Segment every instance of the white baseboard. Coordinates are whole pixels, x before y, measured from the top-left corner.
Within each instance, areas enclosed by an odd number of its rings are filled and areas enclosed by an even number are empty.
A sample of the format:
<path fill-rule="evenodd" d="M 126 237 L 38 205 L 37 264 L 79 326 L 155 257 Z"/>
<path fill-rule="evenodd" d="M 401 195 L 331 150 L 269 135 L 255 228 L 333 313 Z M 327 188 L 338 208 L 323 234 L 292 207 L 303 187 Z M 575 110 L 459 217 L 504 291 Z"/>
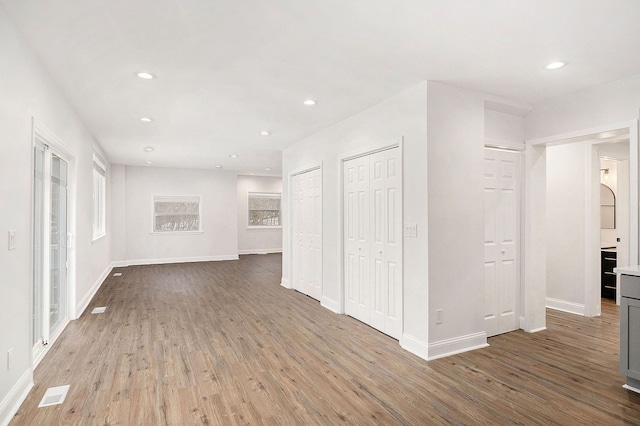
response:
<path fill-rule="evenodd" d="M 129 264 L 127 261 L 113 261 L 111 264 L 112 268 L 122 267 L 126 267 L 130 265 Z"/>
<path fill-rule="evenodd" d="M 333 312 L 338 314 L 342 314 L 339 302 L 338 302 L 326 297 L 327 296 L 322 296 L 321 301 L 321 306 Z"/>
<path fill-rule="evenodd" d="M 281 286 L 285 287 L 284 288 L 290 289 L 293 287 L 291 287 L 288 279 L 284 277 L 282 277 L 281 282 Z"/>
<path fill-rule="evenodd" d="M 546 297 L 546 307 L 557 310 L 584 316 L 585 314 L 585 306 L 586 305 L 557 299 Z"/>
<path fill-rule="evenodd" d="M 436 342 L 429 344 L 429 355 L 428 360 L 433 360 L 477 349 L 488 347 L 486 332 L 477 333 L 461 336 Z"/>
<path fill-rule="evenodd" d="M 218 256 L 200 256 L 194 257 L 174 258 L 152 259 L 144 259 L 130 260 L 123 262 L 118 262 L 120 267 L 130 266 L 147 265 L 167 264 L 178 263 L 205 262 L 213 261 L 236 260 L 240 259 L 238 255 L 220 255 Z"/>
<path fill-rule="evenodd" d="M 545 327 L 540 327 L 535 329 L 529 330 L 525 330 L 525 332 L 530 333 L 536 333 L 538 332 L 547 330 L 547 328 Z"/>
<path fill-rule="evenodd" d="M 428 360 L 428 343 L 405 333 L 401 337 L 400 342 L 400 346 L 404 349 L 425 360 Z"/>
<path fill-rule="evenodd" d="M 254 254 L 265 254 L 278 253 L 282 253 L 282 248 L 272 248 L 268 249 L 246 249 L 240 250 L 238 251 L 239 255 Z"/>
<path fill-rule="evenodd" d="M 33 385 L 33 373 L 32 369 L 27 369 L 5 397 L 0 404 L 0 426 L 7 426 L 15 415 L 26 398 Z"/>
<path fill-rule="evenodd" d="M 84 311 L 87 307 L 103 283 L 109 275 L 112 270 L 114 266 L 113 263 L 107 267 L 94 283 L 90 289 L 85 295 L 79 303 L 77 303 L 76 310 L 76 319 L 81 317 Z"/>

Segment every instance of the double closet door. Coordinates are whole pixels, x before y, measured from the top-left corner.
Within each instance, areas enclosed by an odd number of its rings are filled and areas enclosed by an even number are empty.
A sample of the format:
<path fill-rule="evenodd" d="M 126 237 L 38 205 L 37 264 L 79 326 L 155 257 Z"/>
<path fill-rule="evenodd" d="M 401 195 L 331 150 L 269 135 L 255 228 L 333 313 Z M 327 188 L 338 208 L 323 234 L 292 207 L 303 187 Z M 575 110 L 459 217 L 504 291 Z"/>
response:
<path fill-rule="evenodd" d="M 345 284 L 345 311 L 349 315 L 399 340 L 402 329 L 402 178 L 400 149 L 398 147 L 353 159 L 344 162 L 344 262 Z"/>
<path fill-rule="evenodd" d="M 292 255 L 293 275 L 293 288 L 298 291 L 320 301 L 322 294 L 322 186 L 321 169 L 315 169 L 292 177 L 292 207 L 293 249 Z"/>
<path fill-rule="evenodd" d="M 68 162 L 39 141 L 34 148 L 34 179 L 33 250 L 33 305 L 32 342 L 36 359 L 52 337 L 60 333 L 68 317 L 68 289 L 67 280 L 68 261 L 67 257 L 68 219 Z"/>

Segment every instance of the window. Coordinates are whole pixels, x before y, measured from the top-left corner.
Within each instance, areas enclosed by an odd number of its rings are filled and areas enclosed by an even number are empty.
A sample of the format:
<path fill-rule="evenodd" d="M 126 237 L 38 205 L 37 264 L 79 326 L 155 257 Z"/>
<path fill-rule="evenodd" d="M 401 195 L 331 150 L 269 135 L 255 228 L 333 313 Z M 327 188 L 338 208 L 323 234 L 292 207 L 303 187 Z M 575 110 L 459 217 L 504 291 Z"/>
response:
<path fill-rule="evenodd" d="M 281 193 L 254 193 L 248 192 L 248 227 L 271 227 L 280 226 L 280 211 Z"/>
<path fill-rule="evenodd" d="M 98 155 L 94 153 L 93 158 L 93 240 L 95 240 L 106 235 L 106 168 L 105 163 Z"/>
<path fill-rule="evenodd" d="M 172 232 L 197 232 L 201 231 L 200 215 L 201 215 L 201 196 L 154 196 L 153 225 L 153 232 L 159 233 Z"/>

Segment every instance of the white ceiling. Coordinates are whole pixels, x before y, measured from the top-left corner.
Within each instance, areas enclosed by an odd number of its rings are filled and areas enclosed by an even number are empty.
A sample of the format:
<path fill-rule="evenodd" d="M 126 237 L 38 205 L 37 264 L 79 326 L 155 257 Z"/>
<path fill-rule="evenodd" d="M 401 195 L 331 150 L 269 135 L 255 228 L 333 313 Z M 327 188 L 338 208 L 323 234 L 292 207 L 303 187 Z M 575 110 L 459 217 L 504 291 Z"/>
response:
<path fill-rule="evenodd" d="M 115 164 L 140 165 L 152 159 L 154 166 L 212 168 L 218 163 L 228 170 L 265 175 L 281 173 L 281 149 L 425 80 L 436 80 L 532 104 L 551 98 L 640 73 L 640 0 L 225 0 L 0 0 L 1 4 Z M 547 71 L 544 65 L 558 59 L 569 64 L 560 70 Z M 158 76 L 153 80 L 142 80 L 135 76 L 138 71 L 148 71 Z M 301 103 L 309 97 L 319 101 L 310 108 Z M 140 123 L 139 117 L 154 117 L 154 123 Z M 155 152 L 145 153 L 143 147 L 154 146 Z M 272 132 L 268 137 L 258 135 L 263 129 Z"/>

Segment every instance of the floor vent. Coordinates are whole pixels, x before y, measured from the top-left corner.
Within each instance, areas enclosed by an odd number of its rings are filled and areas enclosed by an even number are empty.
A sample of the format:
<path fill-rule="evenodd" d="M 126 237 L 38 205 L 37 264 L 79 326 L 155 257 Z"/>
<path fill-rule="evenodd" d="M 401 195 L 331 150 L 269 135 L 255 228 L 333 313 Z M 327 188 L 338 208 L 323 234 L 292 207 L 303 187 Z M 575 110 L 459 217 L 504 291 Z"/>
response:
<path fill-rule="evenodd" d="M 122 272 L 117 272 L 112 275 L 115 277 L 119 277 L 123 275 Z"/>
<path fill-rule="evenodd" d="M 93 314 L 97 314 L 104 313 L 106 311 L 106 307 L 97 307 L 93 309 L 91 313 Z"/>
<path fill-rule="evenodd" d="M 63 403 L 66 397 L 68 391 L 71 385 L 65 385 L 56 387 L 48 388 L 43 397 L 38 407 L 44 407 Z"/>

